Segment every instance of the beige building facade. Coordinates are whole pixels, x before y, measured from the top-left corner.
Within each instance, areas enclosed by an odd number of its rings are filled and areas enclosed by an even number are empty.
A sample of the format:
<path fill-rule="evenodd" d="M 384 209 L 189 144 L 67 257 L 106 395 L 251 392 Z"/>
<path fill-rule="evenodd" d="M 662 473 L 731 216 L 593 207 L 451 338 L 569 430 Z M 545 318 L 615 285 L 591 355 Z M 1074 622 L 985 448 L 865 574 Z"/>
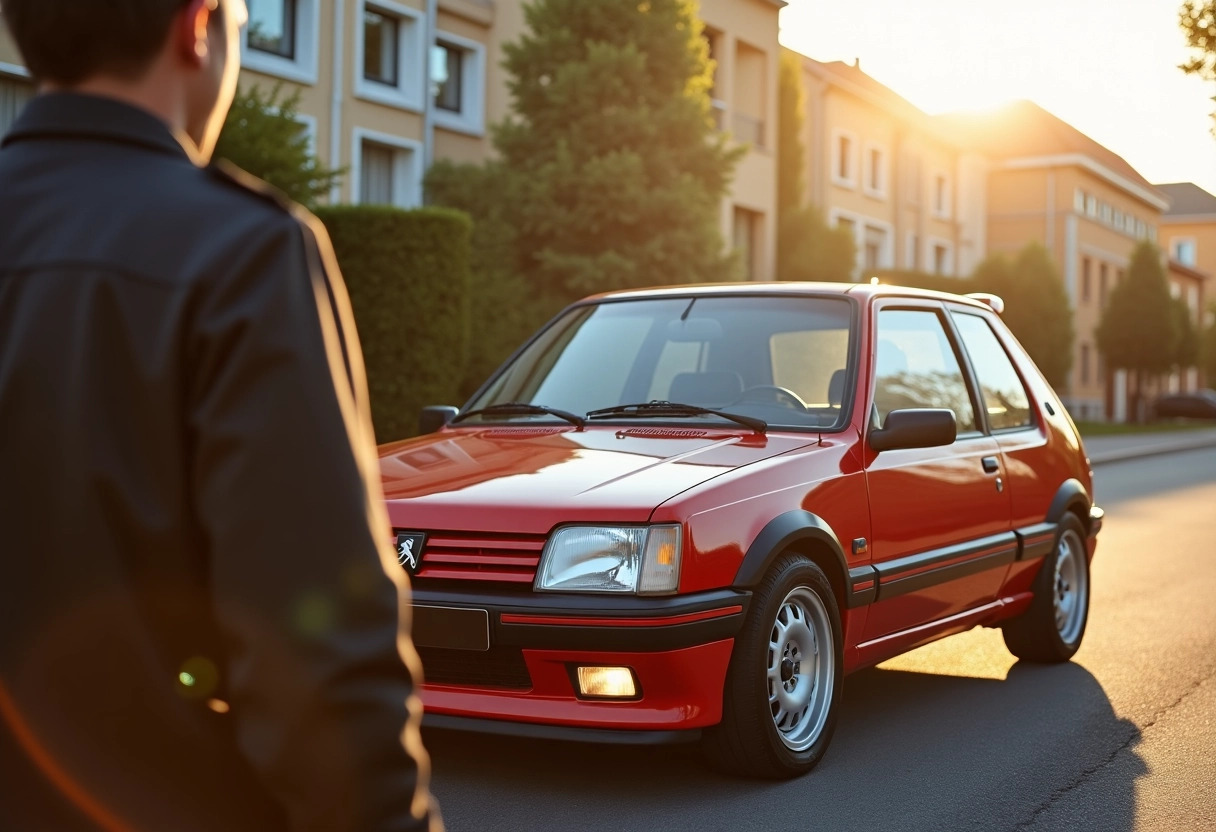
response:
<path fill-rule="evenodd" d="M 858 248 L 855 278 L 861 279 L 876 271 L 913 270 L 955 276 L 967 275 L 984 255 L 985 159 L 969 151 L 927 115 L 855 66 L 839 62 L 824 63 L 800 55 L 805 111 L 802 140 L 807 155 L 806 192 L 810 202 L 821 209 L 829 223 L 850 230 Z"/>
<path fill-rule="evenodd" d="M 525 32 L 524 0 L 247 0 L 252 18 L 242 37 L 242 85 L 275 86 L 300 94 L 299 117 L 318 157 L 331 168 L 346 168 L 347 174 L 329 197 L 334 202 L 393 204 L 405 208 L 421 205 L 424 172 L 433 158 L 476 163 L 492 153 L 488 127 L 509 115 L 510 103 L 503 63 L 503 46 Z M 716 66 L 714 108 L 719 126 L 749 146 L 720 210 L 723 241 L 741 251 L 748 278 L 769 279 L 775 262 L 777 59 L 778 14 L 785 0 L 702 0 L 701 13 Z M 33 90 L 17 50 L 0 25 L 0 136 L 5 132 Z"/>
<path fill-rule="evenodd" d="M 1134 248 L 1140 240 L 1156 241 L 1169 198 L 1146 180 L 1122 158 L 1031 102 L 1021 101 L 990 114 L 942 117 L 942 123 L 989 158 L 986 240 L 989 252 L 1013 255 L 1027 244 L 1036 241 L 1048 250 L 1065 283 L 1074 313 L 1075 340 L 1071 375 L 1062 396 L 1075 418 L 1096 420 L 1126 417 L 1127 385 L 1124 373 L 1112 373 L 1104 364 L 1096 343 L 1095 331 L 1112 289 L 1124 275 Z"/>

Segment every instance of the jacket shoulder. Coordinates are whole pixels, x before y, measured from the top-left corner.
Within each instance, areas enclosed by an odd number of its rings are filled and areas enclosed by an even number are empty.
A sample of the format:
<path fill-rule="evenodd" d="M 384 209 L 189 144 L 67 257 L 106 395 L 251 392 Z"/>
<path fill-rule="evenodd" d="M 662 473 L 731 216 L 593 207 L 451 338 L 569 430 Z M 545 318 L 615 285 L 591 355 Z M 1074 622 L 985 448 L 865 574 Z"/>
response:
<path fill-rule="evenodd" d="M 275 187 L 224 160 L 217 160 L 207 166 L 206 171 L 212 181 L 234 194 L 245 197 L 251 207 L 258 204 L 275 209 L 277 213 L 290 215 L 299 219 L 306 213 L 305 209 Z"/>

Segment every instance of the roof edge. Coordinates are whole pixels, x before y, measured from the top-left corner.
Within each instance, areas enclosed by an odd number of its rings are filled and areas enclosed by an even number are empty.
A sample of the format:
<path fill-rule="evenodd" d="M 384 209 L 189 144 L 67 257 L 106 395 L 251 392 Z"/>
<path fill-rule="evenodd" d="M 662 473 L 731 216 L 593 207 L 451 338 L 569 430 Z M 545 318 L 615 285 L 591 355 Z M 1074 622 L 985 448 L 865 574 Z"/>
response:
<path fill-rule="evenodd" d="M 996 165 L 1000 168 L 1009 169 L 1021 169 L 1045 167 L 1061 167 L 1075 165 L 1087 170 L 1144 202 L 1164 212 L 1168 210 L 1170 204 L 1163 194 L 1152 188 L 1147 188 L 1117 173 L 1084 153 L 1069 153 L 1046 156 L 1018 157 L 1004 160 Z"/>

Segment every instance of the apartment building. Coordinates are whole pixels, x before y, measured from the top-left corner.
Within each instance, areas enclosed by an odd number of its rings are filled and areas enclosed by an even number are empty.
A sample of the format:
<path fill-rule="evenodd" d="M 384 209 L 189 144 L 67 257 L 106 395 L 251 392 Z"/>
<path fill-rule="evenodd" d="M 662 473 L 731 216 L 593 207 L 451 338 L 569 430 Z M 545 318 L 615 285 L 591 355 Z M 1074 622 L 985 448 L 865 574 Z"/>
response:
<path fill-rule="evenodd" d="M 1121 157 L 1032 102 L 1020 100 L 994 112 L 940 116 L 941 123 L 962 141 L 989 157 L 986 242 L 990 252 L 1014 253 L 1033 240 L 1046 246 L 1064 280 L 1074 311 L 1075 337 L 1073 367 L 1063 398 L 1074 415 L 1082 419 L 1123 418 L 1128 386 L 1124 373 L 1112 373 L 1105 367 L 1096 344 L 1095 331 L 1110 292 L 1126 270 L 1133 248 L 1142 239 L 1156 241 L 1163 214 L 1169 206 L 1167 195 L 1152 185 Z"/>
<path fill-rule="evenodd" d="M 807 153 L 806 192 L 810 201 L 822 209 L 829 223 L 849 229 L 857 242 L 857 278 L 877 270 L 905 269 L 957 276 L 967 275 L 984 255 L 986 163 L 982 156 L 971 152 L 936 121 L 853 64 L 817 61 L 800 55 L 806 112 L 802 140 Z"/>
<path fill-rule="evenodd" d="M 1159 238 L 1171 261 L 1206 278 L 1205 282 L 1193 282 L 1188 285 L 1179 284 L 1181 295 L 1192 309 L 1206 321 L 1210 282 L 1216 274 L 1216 197 L 1193 183 L 1164 183 L 1156 186 L 1170 200 L 1170 205 L 1160 219 Z"/>
<path fill-rule="evenodd" d="M 418 206 L 422 201 L 422 179 L 431 159 L 478 162 L 492 153 L 487 127 L 510 113 L 507 79 L 502 67 L 503 45 L 525 32 L 524 0 L 247 0 L 251 20 L 242 37 L 242 85 L 282 86 L 300 94 L 299 118 L 319 158 L 332 168 L 347 168 L 348 174 L 331 194 L 331 201 Z M 785 0 L 702 0 L 701 10 L 712 55 L 717 63 L 713 102 L 720 126 L 749 147 L 720 210 L 723 239 L 742 251 L 748 278 L 768 278 L 775 262 L 776 140 L 778 13 Z M 0 136 L 4 133 L 33 90 L 15 48 L 0 25 Z"/>

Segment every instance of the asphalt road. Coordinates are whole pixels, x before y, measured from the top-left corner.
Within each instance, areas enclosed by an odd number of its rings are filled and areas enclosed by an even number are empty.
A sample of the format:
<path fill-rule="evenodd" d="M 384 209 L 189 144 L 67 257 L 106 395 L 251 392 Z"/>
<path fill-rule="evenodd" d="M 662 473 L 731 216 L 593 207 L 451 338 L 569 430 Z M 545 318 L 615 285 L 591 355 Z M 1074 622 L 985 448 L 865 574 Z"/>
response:
<path fill-rule="evenodd" d="M 706 769 L 692 747 L 649 749 L 594 746 L 431 731 L 426 736 L 435 765 L 434 785 L 449 831 L 530 830 L 903 830 L 1099 830 L 1103 832 L 1216 830 L 1216 447 L 1198 451 L 1108 464 L 1096 468 L 1097 501 L 1109 512 L 1094 564 L 1091 617 L 1084 644 L 1070 665 L 1046 667 L 1014 663 L 996 630 L 975 629 L 854 675 L 846 681 L 844 707 L 832 748 L 817 770 L 798 781 L 775 783 L 729 779 Z"/>

